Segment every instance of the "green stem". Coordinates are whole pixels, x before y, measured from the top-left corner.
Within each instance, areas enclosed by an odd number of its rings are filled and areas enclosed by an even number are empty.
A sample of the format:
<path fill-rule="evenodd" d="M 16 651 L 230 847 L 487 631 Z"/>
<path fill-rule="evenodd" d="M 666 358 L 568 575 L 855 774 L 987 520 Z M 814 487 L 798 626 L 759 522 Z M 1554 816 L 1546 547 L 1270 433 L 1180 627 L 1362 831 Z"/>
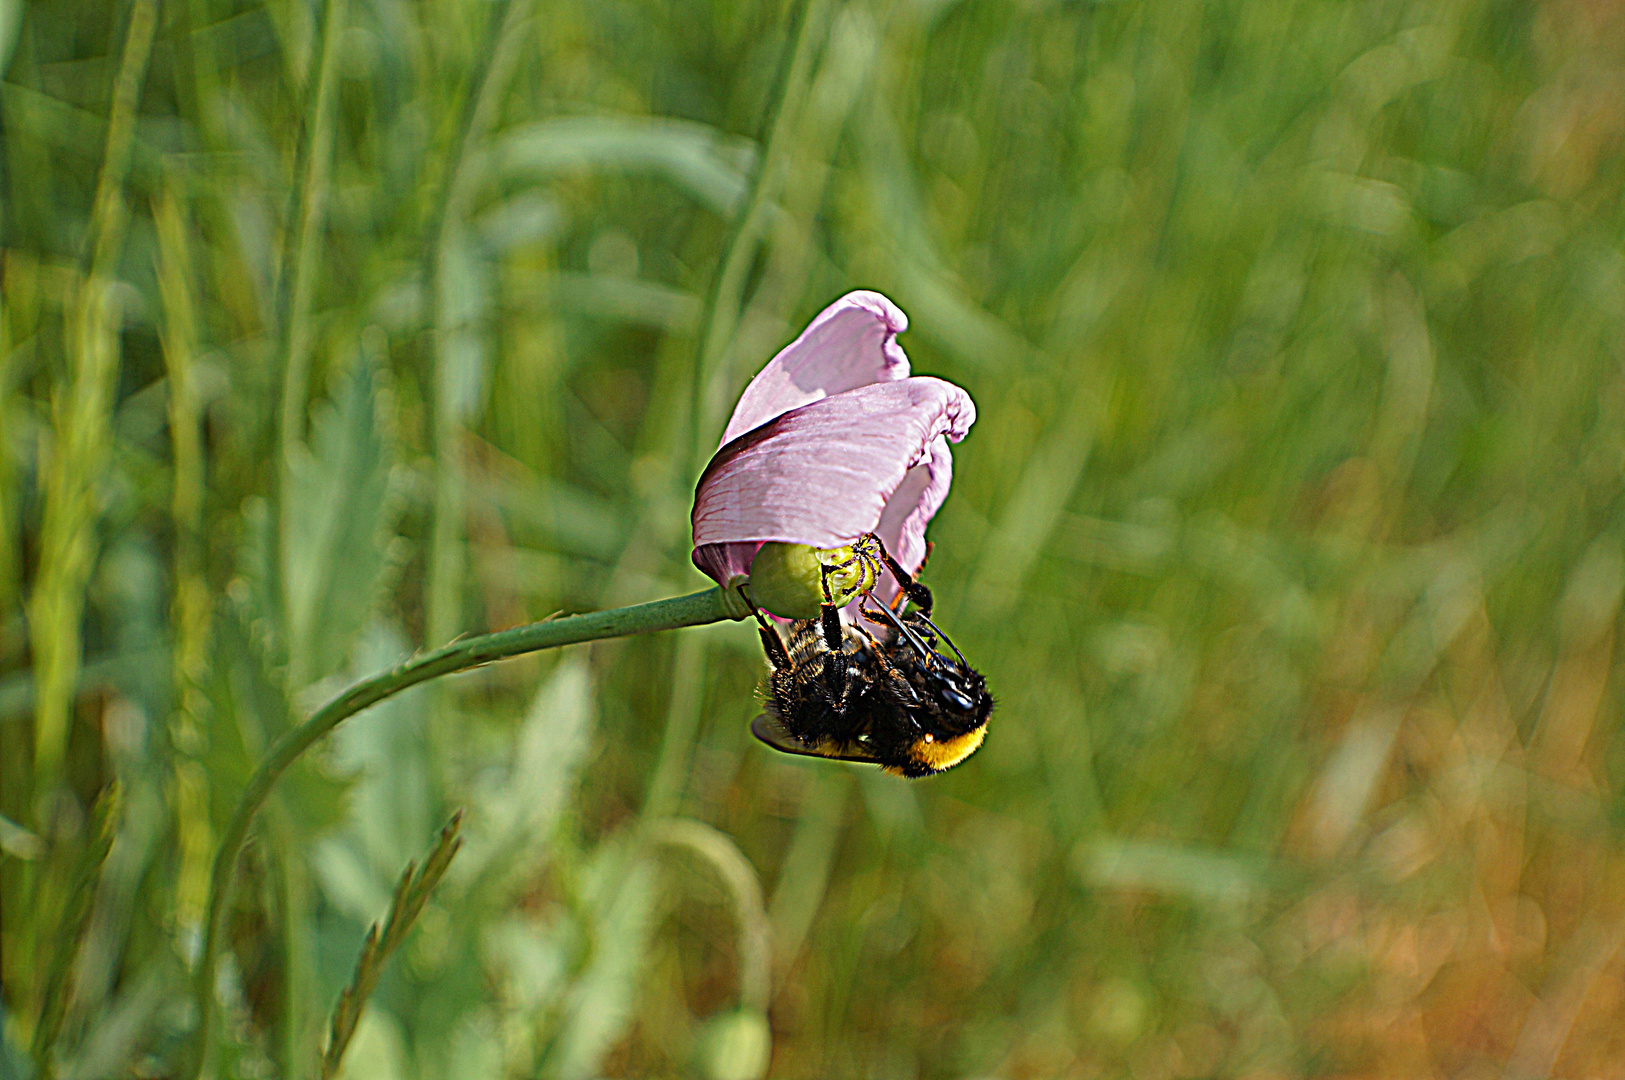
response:
<path fill-rule="evenodd" d="M 114 284 L 128 229 L 129 211 L 123 190 L 131 160 L 141 92 L 149 64 L 157 17 L 156 0 L 134 4 L 113 91 L 104 156 L 92 208 L 86 275 L 78 282 L 66 314 L 63 346 L 68 363 L 67 382 L 53 393 L 52 418 L 55 440 L 40 470 L 43 504 L 38 567 L 27 613 L 38 689 L 34 735 L 33 797 L 44 827 L 64 765 L 73 703 L 82 664 L 81 628 L 89 579 L 95 567 L 100 509 L 97 489 L 111 452 L 109 431 L 120 371 L 122 314 Z"/>
<path fill-rule="evenodd" d="M 291 247 L 284 294 L 283 351 L 283 386 L 279 435 L 282 464 L 285 469 L 303 435 L 306 403 L 309 393 L 312 341 L 311 315 L 322 255 L 321 237 L 325 226 L 334 136 L 338 75 L 337 70 L 346 13 L 346 0 L 328 0 L 318 43 L 317 82 L 310 98 L 305 124 L 304 175 L 298 193 L 297 225 L 290 236 Z"/>
<path fill-rule="evenodd" d="M 204 946 L 194 986 L 198 1020 L 195 1076 L 203 1076 L 209 1054 L 215 997 L 214 986 L 223 919 L 238 855 L 252 821 L 280 777 L 305 751 L 347 718 L 410 687 L 441 676 L 539 650 L 593 640 L 645 633 L 748 617 L 749 609 L 738 595 L 714 588 L 695 594 L 616 609 L 555 619 L 461 640 L 410 660 L 359 682 L 321 708 L 303 724 L 285 733 L 270 749 L 247 782 L 214 854 Z"/>

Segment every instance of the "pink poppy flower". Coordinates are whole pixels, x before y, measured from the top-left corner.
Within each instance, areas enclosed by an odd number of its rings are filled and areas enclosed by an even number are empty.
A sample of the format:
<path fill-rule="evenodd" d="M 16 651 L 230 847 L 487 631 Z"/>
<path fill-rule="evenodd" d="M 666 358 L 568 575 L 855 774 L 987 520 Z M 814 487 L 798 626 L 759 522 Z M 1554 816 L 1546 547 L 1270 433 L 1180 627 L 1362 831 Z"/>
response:
<path fill-rule="evenodd" d="M 905 314 L 880 293 L 857 290 L 834 302 L 758 373 L 745 390 L 725 430 L 722 444 L 699 479 L 692 516 L 694 565 L 724 586 L 746 574 L 764 542 L 779 541 L 829 549 L 847 545 L 866 532 L 875 532 L 904 568 L 916 573 L 924 560 L 926 527 L 947 496 L 953 471 L 948 443 L 962 440 L 975 420 L 975 407 L 966 391 L 938 378 L 910 376 L 909 361 L 895 337 L 908 327 Z M 897 587 L 888 574 L 875 593 L 884 602 Z"/>

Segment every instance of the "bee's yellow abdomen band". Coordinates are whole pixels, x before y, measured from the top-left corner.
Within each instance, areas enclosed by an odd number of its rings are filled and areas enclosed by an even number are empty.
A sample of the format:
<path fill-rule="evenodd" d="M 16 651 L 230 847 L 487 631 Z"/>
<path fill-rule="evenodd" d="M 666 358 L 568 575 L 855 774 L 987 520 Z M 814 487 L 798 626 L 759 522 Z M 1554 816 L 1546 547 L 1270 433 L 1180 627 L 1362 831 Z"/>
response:
<path fill-rule="evenodd" d="M 938 741 L 918 740 L 912 748 L 911 754 L 917 762 L 935 771 L 941 771 L 958 764 L 977 750 L 985 738 L 986 728 L 984 724 L 972 731 L 949 739 Z"/>

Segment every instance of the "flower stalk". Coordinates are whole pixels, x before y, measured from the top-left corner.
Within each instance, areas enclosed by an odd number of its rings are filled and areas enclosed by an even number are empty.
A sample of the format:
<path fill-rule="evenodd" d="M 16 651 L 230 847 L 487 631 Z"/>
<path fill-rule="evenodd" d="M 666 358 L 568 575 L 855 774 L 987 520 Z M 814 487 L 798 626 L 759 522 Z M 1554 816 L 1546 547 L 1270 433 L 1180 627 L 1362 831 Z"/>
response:
<path fill-rule="evenodd" d="M 286 732 L 269 750 L 244 787 L 214 854 L 203 950 L 193 986 L 198 1018 L 197 1077 L 204 1075 L 212 1043 L 215 1002 L 214 985 L 223 928 L 221 924 L 230 893 L 237 858 L 253 819 L 282 775 L 309 748 L 345 720 L 387 698 L 428 680 L 539 650 L 589 641 L 748 618 L 751 608 L 736 590 L 714 588 L 697 593 L 633 606 L 554 619 L 460 640 L 362 680 L 315 712 L 305 723 Z"/>

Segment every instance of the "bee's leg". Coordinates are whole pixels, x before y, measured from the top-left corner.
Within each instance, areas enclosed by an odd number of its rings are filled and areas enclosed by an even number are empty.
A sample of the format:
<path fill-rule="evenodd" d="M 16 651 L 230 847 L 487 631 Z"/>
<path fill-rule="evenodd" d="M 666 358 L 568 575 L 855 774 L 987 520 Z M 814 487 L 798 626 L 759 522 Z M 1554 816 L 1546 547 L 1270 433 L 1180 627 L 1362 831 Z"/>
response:
<path fill-rule="evenodd" d="M 839 616 L 840 608 L 831 602 L 821 606 L 821 627 L 827 650 L 822 654 L 823 676 L 837 712 L 844 713 L 847 708 L 850 684 L 847 674 L 847 660 L 844 648 L 844 635 Z"/>
<path fill-rule="evenodd" d="M 909 598 L 908 593 L 901 589 L 893 596 L 888 606 L 894 613 L 899 611 Z M 931 556 L 934 546 L 933 542 L 927 540 L 925 556 L 915 574 L 916 581 L 920 573 L 922 573 Z M 926 589 L 926 598 L 930 600 L 930 590 Z M 929 615 L 929 604 L 924 610 Z M 922 584 L 918 588 L 925 589 Z"/>
<path fill-rule="evenodd" d="M 851 681 L 848 677 L 846 655 L 840 649 L 823 653 L 823 673 L 826 685 L 833 703 L 833 709 L 837 714 L 844 715 L 847 710 Z"/>
<path fill-rule="evenodd" d="M 843 648 L 843 632 L 839 614 L 840 608 L 833 605 L 822 605 L 820 615 L 820 620 L 822 632 L 826 645 L 832 653 L 840 653 Z"/>
<path fill-rule="evenodd" d="M 912 648 L 920 659 L 928 665 L 934 667 L 939 663 L 939 658 L 931 646 L 926 643 L 917 631 L 898 617 L 889 607 L 860 604 L 860 615 L 878 624 L 887 624 L 905 642 Z"/>
<path fill-rule="evenodd" d="M 821 584 L 824 598 L 820 608 L 820 622 L 826 644 L 832 653 L 838 653 L 842 650 L 843 636 L 839 615 L 840 607 L 834 600 L 829 581 L 830 574 L 839 567 L 824 565 L 821 569 Z"/>
<path fill-rule="evenodd" d="M 767 622 L 758 609 L 753 608 L 753 614 L 759 624 L 759 630 L 765 653 L 772 667 L 777 671 L 787 671 L 793 669 L 793 663 L 777 631 Z"/>
<path fill-rule="evenodd" d="M 824 599 L 820 609 L 820 625 L 827 650 L 823 655 L 823 677 L 833 699 L 835 711 L 844 714 L 847 707 L 850 685 L 848 681 L 843 629 L 840 619 L 840 606 L 835 602 L 829 581 L 831 572 L 851 563 L 847 563 L 821 566 L 821 583 Z"/>
<path fill-rule="evenodd" d="M 869 533 L 859 540 L 871 540 L 881 559 L 897 581 L 902 591 L 913 604 L 929 617 L 932 610 L 934 601 L 931 591 L 901 566 L 885 547 L 877 535 Z"/>
<path fill-rule="evenodd" d="M 854 629 L 870 642 L 872 657 L 890 684 L 893 695 L 907 705 L 917 707 L 921 703 L 918 695 L 907 679 L 891 662 L 887 657 L 885 651 L 869 631 L 860 626 Z"/>

